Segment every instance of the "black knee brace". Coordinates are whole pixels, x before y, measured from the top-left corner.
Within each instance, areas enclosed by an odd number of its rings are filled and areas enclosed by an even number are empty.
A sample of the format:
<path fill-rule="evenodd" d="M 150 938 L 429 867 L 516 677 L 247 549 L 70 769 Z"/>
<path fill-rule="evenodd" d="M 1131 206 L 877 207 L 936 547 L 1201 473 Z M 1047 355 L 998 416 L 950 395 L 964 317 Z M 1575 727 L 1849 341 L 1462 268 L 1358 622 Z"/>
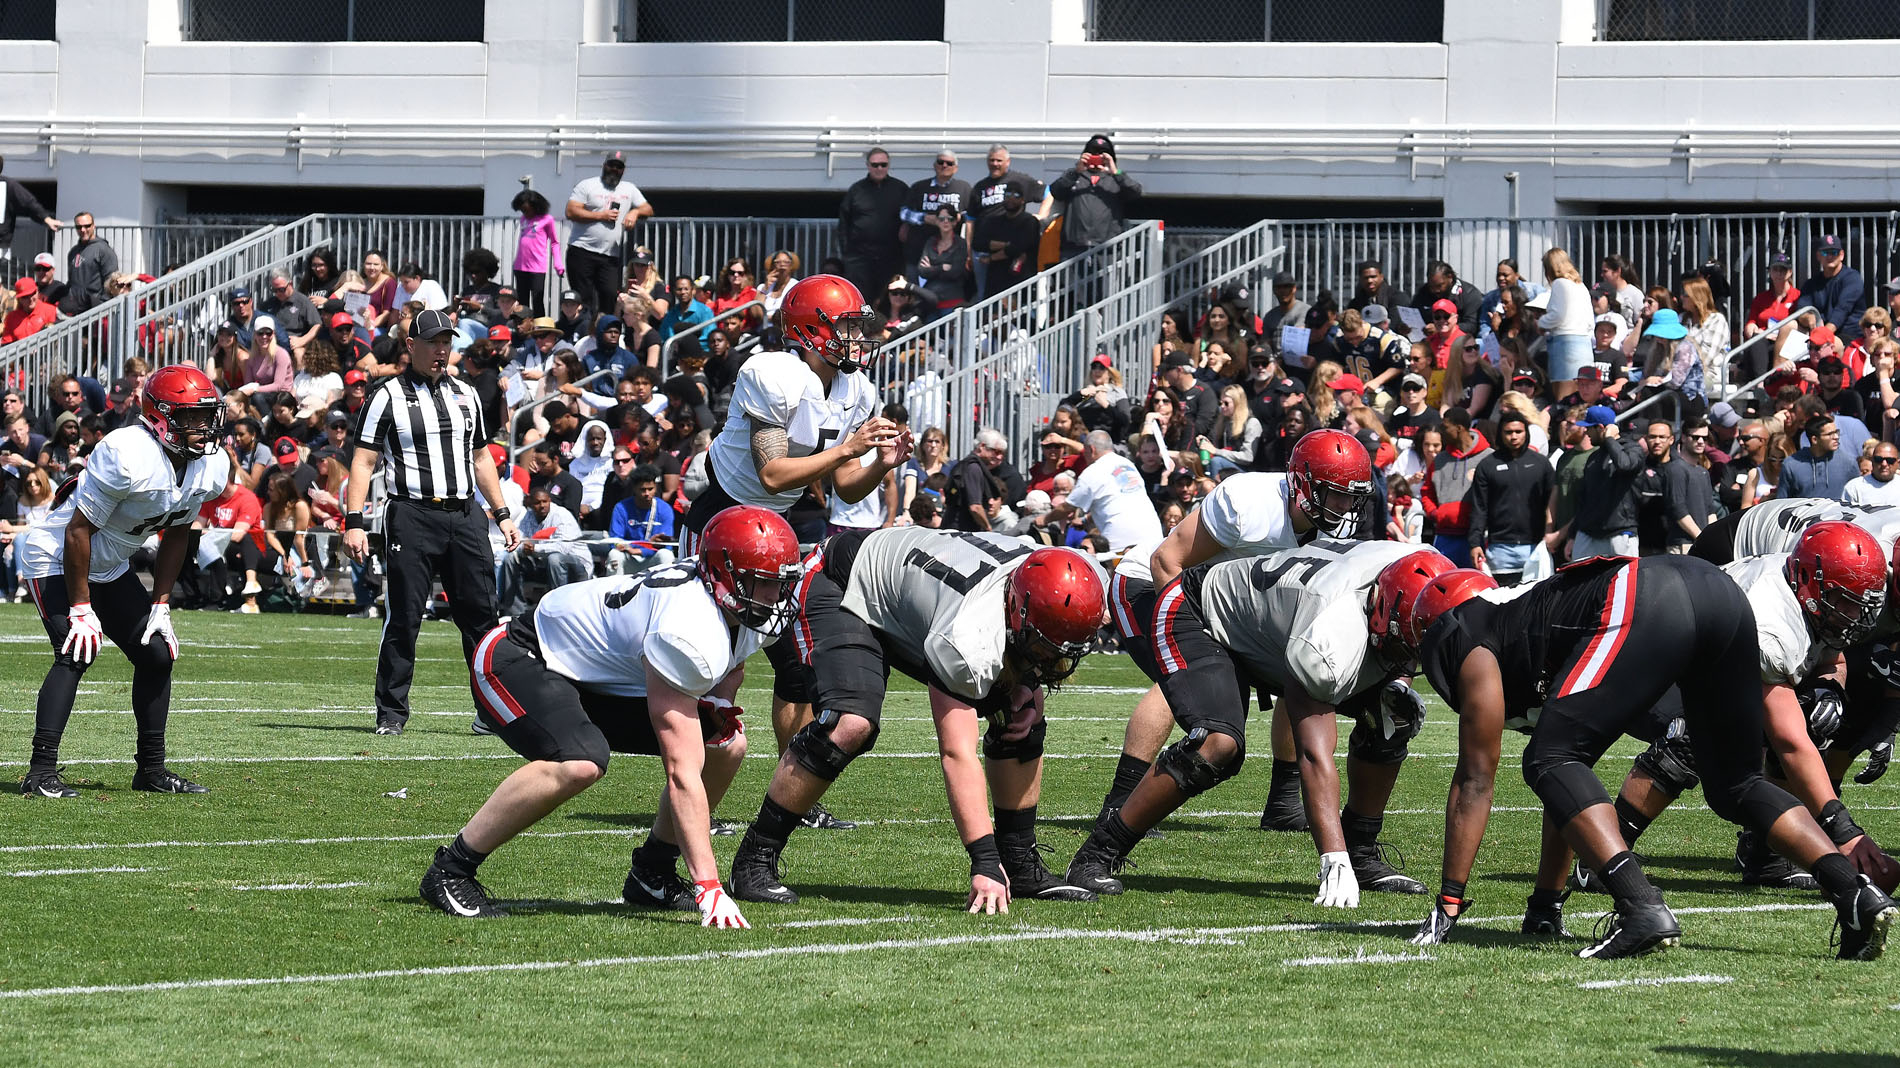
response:
<path fill-rule="evenodd" d="M 1425 716 L 1425 705 L 1417 693 L 1403 683 L 1393 682 L 1372 693 L 1372 706 L 1355 717 L 1356 724 L 1348 739 L 1348 756 L 1376 765 L 1390 766 L 1402 763 L 1408 753 L 1409 741 L 1421 731 Z"/>
<path fill-rule="evenodd" d="M 1560 826 L 1565 825 L 1586 809 L 1595 805 L 1610 805 L 1610 799 L 1601 782 L 1590 767 L 1577 761 L 1564 761 L 1547 766 L 1524 765 L 1524 776 L 1527 783 L 1542 801 Z"/>
<path fill-rule="evenodd" d="M 1154 768 L 1172 778 L 1180 790 L 1189 797 L 1197 796 L 1231 778 L 1238 773 L 1245 759 L 1244 744 L 1241 739 L 1235 739 L 1238 749 L 1230 764 L 1224 767 L 1213 764 L 1200 755 L 1199 749 L 1209 732 L 1204 728 L 1196 728 L 1185 737 L 1164 749 L 1154 763 Z"/>
<path fill-rule="evenodd" d="M 828 782 L 835 781 L 854 758 L 873 749 L 879 729 L 878 725 L 873 722 L 871 733 L 859 753 L 846 753 L 831 740 L 830 734 L 838 719 L 838 714 L 827 710 L 823 712 L 793 736 L 788 745 L 788 752 L 803 767 L 814 775 Z"/>
<path fill-rule="evenodd" d="M 1004 740 L 1002 732 L 997 725 L 992 725 L 985 735 L 983 741 L 983 753 L 986 759 L 993 760 L 1012 759 L 1023 762 L 1030 762 L 1040 759 L 1043 754 L 1046 734 L 1046 721 L 1037 721 L 1023 739 L 1015 741 Z"/>
<path fill-rule="evenodd" d="M 1655 782 L 1658 787 L 1674 796 L 1679 796 L 1698 785 L 1699 779 L 1689 738 L 1685 735 L 1661 737 L 1635 759 L 1634 766 Z"/>

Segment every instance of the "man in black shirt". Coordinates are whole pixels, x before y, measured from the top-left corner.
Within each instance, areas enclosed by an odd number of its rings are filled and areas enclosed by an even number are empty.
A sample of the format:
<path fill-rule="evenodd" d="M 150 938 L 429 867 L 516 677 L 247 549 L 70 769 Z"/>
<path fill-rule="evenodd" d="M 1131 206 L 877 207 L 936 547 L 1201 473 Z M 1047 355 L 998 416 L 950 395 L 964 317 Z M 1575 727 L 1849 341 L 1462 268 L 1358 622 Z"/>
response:
<path fill-rule="evenodd" d="M 990 531 L 991 504 L 1004 498 L 1005 488 L 995 472 L 1007 455 L 1007 439 L 997 430 L 987 427 L 978 431 L 972 453 L 957 463 L 949 473 L 946 488 L 946 525 L 954 529 L 968 531 Z"/>
<path fill-rule="evenodd" d="M 875 147 L 866 152 L 867 176 L 850 185 L 842 201 L 839 216 L 839 238 L 848 277 L 863 294 L 877 292 L 900 269 L 899 216 L 904 207 L 908 191 L 903 183 L 890 175 L 890 154 L 881 147 Z"/>
<path fill-rule="evenodd" d="M 1846 415 L 1865 422 L 1866 405 L 1860 393 L 1845 384 L 1846 364 L 1839 356 L 1830 355 L 1823 358 L 1816 364 L 1819 381 L 1819 395 L 1826 403 L 1830 412 L 1837 415 Z"/>
<path fill-rule="evenodd" d="M 1425 378 L 1415 373 L 1407 373 L 1401 378 L 1398 389 L 1399 404 L 1386 421 L 1386 430 L 1396 440 L 1414 442 L 1423 431 L 1439 426 L 1443 422 L 1440 413 L 1425 403 L 1428 384 Z"/>
<path fill-rule="evenodd" d="M 926 241 L 936 230 L 930 222 L 941 207 L 950 207 L 962 216 L 971 202 L 972 186 L 957 177 L 958 163 L 956 154 L 948 149 L 937 152 L 934 158 L 932 176 L 910 185 L 899 218 L 901 222 L 898 233 L 903 249 L 900 265 L 908 270 L 920 258 Z M 881 291 L 888 277 L 871 289 L 861 288 L 861 292 Z M 967 222 L 960 231 L 967 240 L 969 233 Z"/>
<path fill-rule="evenodd" d="M 1184 411 L 1192 422 L 1196 435 L 1211 435 L 1218 413 L 1218 399 L 1204 386 L 1197 381 L 1193 372 L 1193 359 L 1185 353 L 1176 350 L 1162 360 L 1162 380 L 1177 393 Z"/>
<path fill-rule="evenodd" d="M 1667 421 L 1651 421 L 1644 437 L 1648 460 L 1636 484 L 1640 511 L 1639 542 L 1643 554 L 1662 552 L 1685 556 L 1698 535 L 1715 520 L 1713 490 L 1706 473 L 1676 456 L 1674 430 Z"/>
<path fill-rule="evenodd" d="M 1354 310 L 1363 310 L 1368 304 L 1379 304 L 1389 310 L 1410 303 L 1404 299 L 1401 288 L 1387 278 L 1384 273 L 1382 263 L 1376 260 L 1363 260 L 1357 266 L 1358 285 L 1348 307 Z"/>
<path fill-rule="evenodd" d="M 528 452 L 528 466 L 530 475 L 529 492 L 546 489 L 554 503 L 577 515 L 584 495 L 581 483 L 564 469 L 552 446 L 543 442 Z"/>
<path fill-rule="evenodd" d="M 1491 456 L 1477 466 L 1467 498 L 1469 523 L 1466 536 L 1474 564 L 1489 568 L 1500 585 L 1516 585 L 1535 548 L 1544 538 L 1550 497 L 1554 486 L 1554 472 L 1546 459 L 1528 447 L 1528 424 L 1523 414 L 1507 411 L 1498 419 L 1498 439 Z"/>
<path fill-rule="evenodd" d="M 1438 300 L 1451 300 L 1457 307 L 1457 324 L 1460 331 L 1471 337 L 1478 335 L 1478 312 L 1483 299 L 1482 293 L 1475 287 L 1458 279 L 1451 266 L 1443 261 L 1434 261 L 1429 266 L 1426 280 L 1409 303 L 1428 317 L 1433 306 Z"/>
<path fill-rule="evenodd" d="M 1026 208 L 1030 185 L 1013 175 L 1004 182 L 988 186 L 987 192 L 999 192 L 1002 200 L 997 211 L 979 216 L 974 227 L 972 251 L 983 300 L 1036 275 L 1039 264 L 1038 256 L 1042 223 Z M 986 189 L 980 185 L 978 195 L 982 196 Z"/>
<path fill-rule="evenodd" d="M 1634 485 L 1643 470 L 1644 455 L 1641 445 L 1621 439 L 1613 410 L 1601 405 L 1588 408 L 1579 424 L 1586 428 L 1594 444 L 1578 485 L 1576 513 L 1564 535 L 1575 538 L 1569 559 L 1579 561 L 1595 556 L 1637 556 L 1637 504 Z"/>

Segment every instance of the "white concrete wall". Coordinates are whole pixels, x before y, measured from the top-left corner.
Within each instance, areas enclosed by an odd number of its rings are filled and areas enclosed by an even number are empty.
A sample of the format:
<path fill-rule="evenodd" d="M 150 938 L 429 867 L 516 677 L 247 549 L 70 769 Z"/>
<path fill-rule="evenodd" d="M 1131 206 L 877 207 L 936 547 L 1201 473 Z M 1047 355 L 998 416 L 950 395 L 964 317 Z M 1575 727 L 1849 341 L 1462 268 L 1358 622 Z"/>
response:
<path fill-rule="evenodd" d="M 979 175 L 985 123 L 1025 123 L 1072 129 L 1186 126 L 1572 128 L 1606 125 L 1861 125 L 1894 130 L 1891 102 L 1900 98 L 1894 43 L 1600 44 L 1592 41 L 1593 0 L 1510 5 L 1508 19 L 1491 0 L 1447 0 L 1444 43 L 1382 46 L 1269 44 L 1092 44 L 1081 41 L 1082 0 L 955 0 L 946 7 L 946 42 L 666 45 L 613 43 L 614 0 L 548 0 L 531 19 L 516 2 L 489 0 L 489 43 L 272 45 L 181 42 L 178 0 L 60 0 L 58 35 L 81 46 L 0 41 L 0 121 L 194 119 L 212 140 L 235 119 L 356 123 L 395 118 L 506 122 L 664 121 L 703 126 L 711 151 L 634 149 L 633 178 L 649 188 L 839 190 L 862 173 L 846 144 L 822 153 L 816 133 L 832 125 L 964 123 L 956 148 L 973 157 L 965 177 Z M 1260 150 L 1241 160 L 1124 151 L 1123 163 L 1157 194 L 1315 199 L 1440 201 L 1450 215 L 1491 215 L 1509 210 L 1504 172 L 1516 170 L 1522 212 L 1545 215 L 1572 201 L 1876 202 L 1899 198 L 1891 158 L 1703 163 L 1520 151 L 1408 159 L 1388 145 L 1372 151 Z M 88 207 L 104 222 L 150 220 L 163 205 L 165 185 L 206 183 L 440 186 L 485 189 L 488 210 L 503 212 L 523 173 L 545 189 L 562 189 L 593 162 L 523 148 L 291 152 L 279 146 L 106 147 L 65 139 L 53 149 L 16 137 L 0 145 L 10 176 L 58 179 L 63 212 Z M 778 123 L 813 131 L 805 143 L 762 150 L 735 128 Z M 1019 146 L 1018 163 L 1053 176 L 1072 156 L 1061 138 L 1042 157 Z M 896 160 L 899 175 L 922 177 L 934 146 L 916 139 Z"/>

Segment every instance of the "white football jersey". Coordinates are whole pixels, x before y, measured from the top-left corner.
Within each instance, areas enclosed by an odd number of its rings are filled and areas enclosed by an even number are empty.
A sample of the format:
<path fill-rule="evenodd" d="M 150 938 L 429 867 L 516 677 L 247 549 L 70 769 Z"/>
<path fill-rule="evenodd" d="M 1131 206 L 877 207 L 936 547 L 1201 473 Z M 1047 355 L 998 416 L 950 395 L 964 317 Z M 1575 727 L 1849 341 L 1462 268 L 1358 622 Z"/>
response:
<path fill-rule="evenodd" d="M 534 626 L 544 660 L 551 669 L 590 690 L 619 696 L 646 697 L 649 665 L 669 685 L 686 696 L 699 697 L 709 692 L 734 668 L 762 646 L 764 639 L 754 630 L 729 625 L 697 575 L 692 558 L 634 576 L 609 577 L 568 584 L 549 591 L 534 608 Z"/>
<path fill-rule="evenodd" d="M 877 530 L 862 539 L 842 601 L 843 608 L 885 634 L 896 648 L 917 651 L 924 665 L 951 694 L 973 702 L 988 696 L 1002 674 L 1007 638 L 1004 607 L 1006 580 L 1034 550 L 1019 539 L 992 533 L 951 532 L 912 526 Z"/>
<path fill-rule="evenodd" d="M 1397 542 L 1316 541 L 1306 546 L 1255 558 L 1218 563 L 1208 568 L 1202 579 L 1199 604 L 1210 633 L 1258 677 L 1272 681 L 1283 691 L 1296 687 L 1316 700 L 1334 705 L 1383 682 L 1391 673 L 1373 652 L 1367 606 L 1369 594 L 1381 571 L 1389 564 L 1418 550 L 1416 545 Z"/>
<path fill-rule="evenodd" d="M 1217 561 L 1241 559 L 1298 547 L 1298 539 L 1292 527 L 1290 490 L 1285 473 L 1244 472 L 1232 475 L 1220 483 L 1197 507 L 1200 525 L 1225 551 L 1213 559 Z M 1122 556 L 1115 573 L 1128 579 L 1152 582 L 1150 559 L 1162 538 L 1135 545 Z"/>
<path fill-rule="evenodd" d="M 152 535 L 166 528 L 192 523 L 202 504 L 221 495 L 229 476 L 229 460 L 222 451 L 210 457 L 194 457 L 180 476 L 172 464 L 171 457 L 150 430 L 140 422 L 106 434 L 87 457 L 85 470 L 62 490 L 57 507 L 19 541 L 20 574 L 25 578 L 44 578 L 62 574 L 66 529 L 77 508 L 96 529 L 91 541 L 90 581 L 111 581 L 128 570 L 130 557 Z"/>
<path fill-rule="evenodd" d="M 719 486 L 736 501 L 784 512 L 801 496 L 803 485 L 772 494 L 761 485 L 751 450 L 751 434 L 762 425 L 787 429 L 790 456 L 799 457 L 825 450 L 877 414 L 879 406 L 875 388 L 863 372 L 835 375 L 828 394 L 819 377 L 796 353 L 779 351 L 758 353 L 742 365 L 736 381 L 724 427 L 710 448 L 710 461 Z M 862 466 L 870 466 L 876 459 L 874 451 L 859 459 Z"/>
<path fill-rule="evenodd" d="M 1791 551 L 1804 530 L 1818 522 L 1845 519 L 1845 509 L 1839 502 L 1820 498 L 1793 498 L 1764 501 L 1744 511 L 1736 528 L 1732 550 L 1733 559 L 1739 561 L 1747 557 Z"/>
<path fill-rule="evenodd" d="M 1741 587 L 1756 617 L 1760 670 L 1763 682 L 1791 685 L 1807 676 L 1831 651 L 1813 637 L 1804 614 L 1786 578 L 1787 553 L 1775 553 L 1735 560 L 1722 568 Z"/>

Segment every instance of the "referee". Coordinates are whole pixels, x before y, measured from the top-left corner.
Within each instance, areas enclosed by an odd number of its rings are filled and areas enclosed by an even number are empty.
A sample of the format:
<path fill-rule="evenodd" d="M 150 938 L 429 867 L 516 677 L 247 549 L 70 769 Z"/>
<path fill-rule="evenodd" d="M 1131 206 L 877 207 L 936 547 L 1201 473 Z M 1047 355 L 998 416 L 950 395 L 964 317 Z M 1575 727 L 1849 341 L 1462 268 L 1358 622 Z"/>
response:
<path fill-rule="evenodd" d="M 456 329 L 442 311 L 426 310 L 416 315 L 408 338 L 409 368 L 379 385 L 363 404 L 347 493 L 344 548 L 360 564 L 368 554 L 368 537 L 362 509 L 379 458 L 385 463 L 388 496 L 383 527 L 386 580 L 385 614 L 375 690 L 377 735 L 401 735 L 407 719 L 417 636 L 434 578 L 440 577 L 462 636 L 465 659 L 472 658 L 478 638 L 495 624 L 495 565 L 483 512 L 475 507 L 474 492 L 479 489 L 511 552 L 521 538 L 502 497 L 494 461 L 485 446 L 490 434 L 477 390 L 446 374 Z"/>

